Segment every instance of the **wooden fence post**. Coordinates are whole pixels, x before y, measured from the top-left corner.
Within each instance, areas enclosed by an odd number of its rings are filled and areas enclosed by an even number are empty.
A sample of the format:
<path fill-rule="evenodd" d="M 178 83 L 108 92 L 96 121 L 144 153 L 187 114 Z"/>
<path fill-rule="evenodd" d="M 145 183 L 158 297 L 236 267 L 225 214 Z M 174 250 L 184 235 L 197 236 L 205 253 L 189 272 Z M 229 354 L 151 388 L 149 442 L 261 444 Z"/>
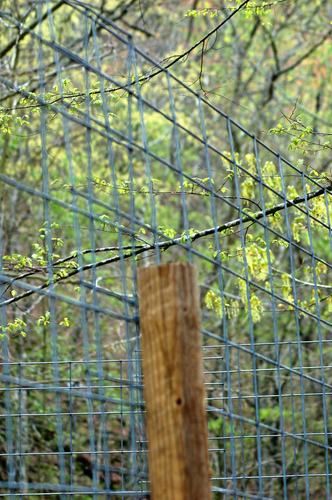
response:
<path fill-rule="evenodd" d="M 209 475 L 207 425 L 205 407 L 205 395 L 200 336 L 200 310 L 199 295 L 195 269 L 191 264 L 175 263 L 165 265 L 141 268 L 138 274 L 138 281 L 143 358 L 144 394 L 147 411 L 146 419 L 149 457 L 149 475 L 151 483 L 152 500 L 207 500 L 211 499 Z"/>

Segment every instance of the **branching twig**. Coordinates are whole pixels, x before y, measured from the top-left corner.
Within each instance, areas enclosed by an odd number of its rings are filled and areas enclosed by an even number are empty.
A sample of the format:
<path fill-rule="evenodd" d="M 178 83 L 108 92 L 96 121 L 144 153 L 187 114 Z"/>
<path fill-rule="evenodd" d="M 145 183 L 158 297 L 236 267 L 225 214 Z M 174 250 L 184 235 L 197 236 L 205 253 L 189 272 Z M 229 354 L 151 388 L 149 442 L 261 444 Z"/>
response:
<path fill-rule="evenodd" d="M 10 41 L 0 52 L 0 59 L 2 59 L 13 47 L 36 27 L 39 23 L 47 18 L 49 14 L 49 13 L 48 9 L 41 17 L 42 18 L 37 18 L 26 28 L 17 36 Z M 58 2 L 50 8 L 50 12 L 53 13 L 61 7 L 65 2 L 64 0 L 61 0 Z"/>
<path fill-rule="evenodd" d="M 266 99 L 262 105 L 265 106 L 273 98 L 274 92 L 275 83 L 278 78 L 283 75 L 294 70 L 298 66 L 306 59 L 312 55 L 332 34 L 332 29 L 330 29 L 320 38 L 321 39 L 312 46 L 301 56 L 293 63 L 272 73 L 268 90 L 268 95 Z"/>
<path fill-rule="evenodd" d="M 107 93 L 125 90 L 139 83 L 143 83 L 149 81 L 156 76 L 164 72 L 181 60 L 186 59 L 194 50 L 202 45 L 234 16 L 245 7 L 249 0 L 245 0 L 228 16 L 220 23 L 197 42 L 184 52 L 178 55 L 165 65 L 163 66 L 158 65 L 157 69 L 137 79 L 133 79 L 131 82 L 115 87 L 105 89 L 104 92 Z M 79 97 L 86 97 L 86 93 L 74 93 L 62 95 L 48 103 L 23 106 L 17 106 L 16 109 L 21 109 L 34 108 L 56 103 L 65 99 L 71 99 Z M 101 90 L 94 90 L 89 92 L 89 95 L 101 94 Z M 32 31 L 28 28 L 26 28 L 23 33 Z M 3 108 L 7 111 L 11 108 Z M 47 44 L 49 42 L 43 41 Z M 54 49 L 54 44 L 52 46 Z"/>
<path fill-rule="evenodd" d="M 248 222 L 254 223 L 265 217 L 272 216 L 286 208 L 298 205 L 322 195 L 326 192 L 332 192 L 332 183 L 330 185 L 313 192 L 309 193 L 302 197 L 298 197 L 292 200 L 287 200 L 264 211 L 260 211 L 255 214 L 238 218 L 218 226 L 199 231 L 187 237 L 187 241 L 193 242 L 202 238 L 213 235 L 216 233 L 220 233 Z M 184 244 L 184 237 L 180 237 L 163 241 L 157 243 L 142 245 L 133 249 L 130 246 L 121 248 L 113 247 L 105 247 L 100 251 L 126 251 L 126 253 L 122 253 L 115 256 L 104 259 L 95 263 L 87 264 L 72 270 L 61 276 L 54 278 L 52 284 L 56 284 L 82 272 L 86 271 L 124 260 L 158 248 L 164 251 L 174 246 Z M 15 303 L 41 290 L 48 288 L 51 284 L 45 283 L 37 289 L 25 291 L 21 294 L 3 301 L 0 306 L 4 306 Z M 72 255 L 61 260 L 56 263 L 63 263 L 75 257 Z M 87 249 L 80 252 L 85 254 L 97 252 L 97 250 Z"/>

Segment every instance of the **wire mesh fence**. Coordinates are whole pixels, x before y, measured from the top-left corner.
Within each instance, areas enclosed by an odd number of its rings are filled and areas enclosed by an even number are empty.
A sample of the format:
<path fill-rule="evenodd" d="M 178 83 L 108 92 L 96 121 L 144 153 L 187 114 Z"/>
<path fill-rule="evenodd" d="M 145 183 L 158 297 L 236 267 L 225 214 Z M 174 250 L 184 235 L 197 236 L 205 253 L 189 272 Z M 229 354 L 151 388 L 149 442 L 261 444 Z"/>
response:
<path fill-rule="evenodd" d="M 332 384 L 331 187 L 328 180 L 309 168 L 293 165 L 137 47 L 132 37 L 90 6 L 72 0 L 55 3 L 44 1 L 33 4 L 34 19 L 24 24 L 1 10 L 0 19 L 9 43 L 1 48 L 1 98 L 0 246 L 1 334 L 0 497 L 150 498 L 148 477 L 136 274 L 137 266 L 184 259 L 196 264 L 201 284 L 202 336 L 206 381 L 211 475 L 214 498 L 331 498 L 331 394 Z M 63 18 L 69 19 L 76 39 L 63 30 Z M 22 61 L 13 78 L 13 61 L 19 49 Z"/>

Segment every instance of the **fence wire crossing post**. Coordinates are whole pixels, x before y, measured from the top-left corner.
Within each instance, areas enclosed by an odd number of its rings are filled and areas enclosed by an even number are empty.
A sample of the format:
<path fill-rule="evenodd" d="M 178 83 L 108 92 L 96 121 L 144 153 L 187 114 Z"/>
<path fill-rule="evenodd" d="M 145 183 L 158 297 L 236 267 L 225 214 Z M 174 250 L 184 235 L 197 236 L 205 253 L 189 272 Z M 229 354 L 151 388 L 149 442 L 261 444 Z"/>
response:
<path fill-rule="evenodd" d="M 139 269 L 138 280 L 143 358 L 144 392 L 147 411 L 147 429 L 152 500 L 207 500 L 211 498 L 209 476 L 207 427 L 205 405 L 205 393 L 203 377 L 203 366 L 200 337 L 200 314 L 199 295 L 195 269 L 192 265 L 183 263 L 174 263 Z"/>

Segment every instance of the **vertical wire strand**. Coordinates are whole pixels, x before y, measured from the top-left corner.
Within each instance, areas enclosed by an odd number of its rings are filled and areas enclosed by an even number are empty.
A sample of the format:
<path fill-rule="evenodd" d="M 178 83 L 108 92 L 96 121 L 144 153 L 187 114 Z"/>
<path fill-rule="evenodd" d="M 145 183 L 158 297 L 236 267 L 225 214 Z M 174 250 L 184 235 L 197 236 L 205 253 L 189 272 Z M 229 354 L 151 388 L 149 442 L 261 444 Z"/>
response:
<path fill-rule="evenodd" d="M 227 340 L 228 336 L 228 328 L 226 311 L 224 293 L 224 279 L 222 273 L 222 263 L 221 259 L 222 251 L 218 233 L 216 228 L 214 234 L 214 242 L 217 265 L 217 273 L 218 289 L 221 301 L 222 317 L 221 327 L 222 329 L 222 334 Z M 200 124 L 204 145 L 204 156 L 205 164 L 209 180 L 209 185 L 212 192 L 213 192 L 213 175 L 211 167 L 208 145 L 208 139 L 206 131 L 203 108 L 200 96 L 198 99 L 198 105 Z M 237 476 L 236 449 L 235 442 L 233 438 L 234 434 L 234 421 L 230 415 L 230 446 L 231 458 L 232 484 L 235 491 L 237 488 Z M 229 375 L 231 366 L 227 343 L 225 347 L 226 353 L 227 389 L 228 398 L 227 402 L 229 409 L 231 415 L 233 414 L 233 409 L 231 382 Z M 211 192 L 210 199 L 210 210 L 213 227 L 217 228 L 218 222 L 215 198 Z"/>
<path fill-rule="evenodd" d="M 305 396 L 304 381 L 303 377 L 304 373 L 302 354 L 301 331 L 299 317 L 297 308 L 298 304 L 297 288 L 295 278 L 295 261 L 293 249 L 292 234 L 289 214 L 289 210 L 287 204 L 287 192 L 285 184 L 285 179 L 283 173 L 283 165 L 279 155 L 278 158 L 278 171 L 281 179 L 282 191 L 284 195 L 285 203 L 285 218 L 287 239 L 289 240 L 288 252 L 290 269 L 292 292 L 295 306 L 294 311 L 294 315 L 296 331 L 296 337 L 297 353 L 300 367 L 299 368 L 300 374 L 299 378 L 300 382 L 301 404 L 301 416 L 303 433 L 306 438 L 307 435 L 306 411 L 305 402 Z M 309 476 L 308 455 L 308 447 L 306 439 L 303 446 L 303 454 L 305 473 L 305 488 L 306 500 L 309 500 L 310 496 Z"/>
<path fill-rule="evenodd" d="M 127 374 L 130 384 L 129 389 L 130 401 L 136 403 L 138 408 L 143 404 L 142 391 L 132 388 L 139 385 L 142 378 L 141 358 L 140 353 L 140 340 L 139 315 L 137 295 L 137 269 L 135 260 L 131 258 L 131 272 L 133 280 L 133 289 L 135 296 L 135 315 L 137 319 L 135 322 L 135 330 L 133 330 L 134 340 L 129 349 L 129 353 L 127 367 Z M 144 439 L 144 422 L 142 413 L 138 413 L 130 416 L 130 428 L 133 430 L 129 433 L 131 438 L 130 445 L 130 449 L 131 477 L 136 477 L 135 482 L 139 480 L 139 475 L 144 474 L 147 464 L 143 457 L 140 461 L 139 452 L 140 441 Z M 129 166 L 128 164 L 129 176 L 129 185 L 131 194 L 130 199 L 130 214 L 133 222 L 131 228 L 134 235 L 136 227 L 134 222 L 137 218 L 136 214 L 135 189 L 134 151 L 133 144 L 133 104 L 134 98 L 132 93 L 127 92 L 128 114 L 128 135 L 129 141 L 128 146 Z M 127 37 L 127 82 L 128 86 L 133 79 L 135 72 L 133 54 L 133 41 L 131 36 Z M 132 236 L 131 241 L 132 250 L 134 253 L 136 246 L 136 239 Z M 142 484 L 138 486 L 142 488 Z"/>
<path fill-rule="evenodd" d="M 327 498 L 330 498 L 330 464 L 328 431 L 328 414 L 326 388 L 326 376 L 324 367 L 325 365 L 323 351 L 323 337 L 321 325 L 321 311 L 320 300 L 318 294 L 318 288 L 317 263 L 315 257 L 313 238 L 313 232 L 312 221 L 310 215 L 310 208 L 306 194 L 307 190 L 306 182 L 303 175 L 301 177 L 303 192 L 305 199 L 305 203 L 308 235 L 310 252 L 311 252 L 311 266 L 313 277 L 314 300 L 317 320 L 316 322 L 320 368 L 320 372 L 322 383 L 322 403 L 323 417 L 324 439 L 325 448 L 324 452 L 325 460 L 326 490 L 326 494 Z M 324 203 L 324 210 L 326 207 Z"/>
<path fill-rule="evenodd" d="M 243 211 L 240 187 L 238 175 L 236 156 L 234 146 L 231 121 L 227 118 L 227 128 L 234 176 L 235 190 L 239 209 L 240 227 L 240 240 L 244 271 L 244 275 L 246 290 L 246 297 L 248 310 L 249 328 L 249 332 L 250 345 L 253 352 L 255 351 L 255 342 L 251 304 L 251 296 L 249 272 L 246 251 L 245 237 L 244 236 L 245 232 L 243 224 Z M 264 491 L 263 484 L 263 472 L 262 465 L 263 461 L 262 456 L 261 434 L 260 423 L 260 405 L 258 397 L 259 392 L 257 370 L 257 360 L 255 354 L 252 357 L 252 380 L 254 393 L 255 419 L 257 423 L 256 428 L 256 448 L 257 452 L 258 488 L 258 495 L 263 496 Z"/>
<path fill-rule="evenodd" d="M 269 223 L 266 216 L 266 208 L 262 182 L 258 182 L 260 202 L 264 216 L 263 215 L 264 229 L 264 239 L 266 246 L 266 253 L 268 269 L 268 280 L 272 294 L 271 298 L 273 335 L 275 358 L 277 362 L 276 373 L 277 389 L 279 410 L 281 450 L 283 493 L 283 497 L 285 500 L 288 498 L 287 489 L 287 482 L 286 478 L 287 474 L 286 467 L 286 455 L 284 429 L 284 412 L 281 379 L 280 364 L 280 355 L 279 332 L 276 313 L 277 307 L 275 296 L 275 289 L 273 277 L 272 260 L 271 255 L 270 240 Z M 253 139 L 253 148 L 258 176 L 262 180 L 262 171 L 257 142 L 255 136 Z"/>
<path fill-rule="evenodd" d="M 145 168 L 146 179 L 148 184 L 148 186 L 151 214 L 151 231 L 153 235 L 153 242 L 155 246 L 156 256 L 156 263 L 160 263 L 161 257 L 160 249 L 158 243 L 158 225 L 156 201 L 154 194 L 154 190 L 153 183 L 151 165 L 151 159 L 149 153 L 149 147 L 146 128 L 144 110 L 144 104 L 141 93 L 141 86 L 139 79 L 137 57 L 136 48 L 131 44 L 131 51 L 132 65 L 134 69 L 135 87 L 137 95 L 137 103 L 140 120 L 140 128 L 141 138 L 144 150 Z"/>
<path fill-rule="evenodd" d="M 107 143 L 108 162 L 110 167 L 113 190 L 112 191 L 112 203 L 115 209 L 116 214 L 120 213 L 119 195 L 118 186 L 118 177 L 119 173 L 116 168 L 113 144 L 111 138 L 108 138 Z M 124 245 L 124 234 L 122 230 L 120 217 L 116 215 L 115 220 L 118 228 L 117 233 L 117 241 L 120 257 L 119 264 L 121 291 L 124 297 L 128 295 L 127 286 L 127 266 L 122 248 Z M 108 102 L 108 98 L 105 89 L 105 85 L 104 78 L 100 77 L 99 82 L 101 91 L 102 105 L 102 110 L 104 118 L 105 127 L 111 134 L 110 121 L 110 115 L 111 111 Z M 125 321 L 125 336 L 127 345 L 128 367 L 130 370 L 129 375 L 131 382 L 133 379 L 133 373 L 131 368 L 132 364 L 131 344 L 132 334 L 130 321 Z M 96 36 L 94 36 L 94 47 L 98 68 L 101 75 L 101 63 L 99 42 Z M 130 473 L 130 481 L 135 484 L 136 478 L 136 468 L 134 463 Z M 132 446 L 133 451 L 135 446 L 134 440 L 135 439 L 135 425 L 133 421 L 131 426 Z M 127 301 L 124 301 L 124 314 L 129 320 L 130 316 Z M 131 394 L 131 402 L 134 402 L 133 394 Z"/>
<path fill-rule="evenodd" d="M 9 484 L 14 483 L 16 474 L 15 460 L 13 455 L 14 451 L 14 424 L 12 415 L 13 411 L 11 392 L 7 387 L 4 392 L 5 427 L 6 453 L 7 451 L 6 462 L 6 469 Z M 1 342 L 2 358 L 1 362 L 3 375 L 9 377 L 11 373 L 9 346 L 9 339 L 8 335 L 2 335 L 0 342 Z M 8 321 L 5 307 L 0 307 L 0 326 L 5 329 Z M 7 286 L 6 283 L 0 285 L 1 297 L 5 299 Z M 2 243 L 4 240 L 2 233 L 2 226 L 0 229 L 0 249 L 2 250 Z M 2 259 L 3 253 L 1 250 L 0 267 L 1 272 L 4 264 Z M 9 486 L 9 499 L 14 498 L 10 495 L 14 491 Z"/>
<path fill-rule="evenodd" d="M 74 410 L 73 403 L 72 391 L 73 381 L 72 366 L 72 362 L 68 360 L 69 382 L 69 404 L 68 408 L 69 416 L 69 452 L 70 454 L 69 459 L 70 465 L 69 463 L 70 473 L 70 485 L 72 489 L 75 483 L 75 464 L 74 453 L 73 441 L 74 443 L 73 436 L 74 431 L 73 418 L 73 414 Z"/>
<path fill-rule="evenodd" d="M 85 369 L 85 375 L 89 387 L 92 387 L 92 379 L 90 358 L 90 347 L 89 322 L 87 310 L 84 306 L 87 302 L 87 292 L 84 286 L 84 276 L 81 271 L 79 274 L 80 286 L 79 285 L 80 302 L 84 305 L 80 309 L 80 322 L 83 340 L 83 344 L 84 356 L 86 364 Z M 88 409 L 88 424 L 90 448 L 92 455 L 91 459 L 92 465 L 92 471 L 93 489 L 97 491 L 99 482 L 98 471 L 97 444 L 94 420 L 94 406 L 91 399 L 87 398 L 86 402 Z M 72 188 L 72 205 L 74 208 L 78 206 L 78 199 L 75 188 L 76 186 L 76 177 L 73 162 L 73 157 L 71 139 L 71 129 L 69 120 L 63 116 L 62 121 L 64 136 L 64 141 L 69 174 L 69 181 Z M 82 249 L 82 243 L 79 218 L 76 210 L 73 210 L 72 214 L 75 244 L 75 248 L 77 251 L 77 258 L 80 270 L 83 266 Z M 56 75 L 60 96 L 64 96 L 64 89 L 62 75 L 62 68 L 58 54 L 55 50 L 54 56 L 56 71 Z M 53 16 L 49 10 L 49 14 L 48 19 L 51 36 L 54 42 L 56 41 L 57 35 Z M 94 499 L 98 498 L 96 494 L 92 494 Z"/>
<path fill-rule="evenodd" d="M 42 192 L 46 195 L 43 199 L 43 207 L 45 226 L 45 239 L 47 263 L 47 272 L 50 292 L 54 290 L 54 274 L 52 264 L 53 259 L 52 222 L 51 208 L 48 200 L 49 188 L 49 175 L 48 164 L 47 141 L 47 131 L 48 127 L 47 120 L 47 110 L 41 107 L 40 114 L 41 161 L 42 177 Z M 66 482 L 65 471 L 66 467 L 64 453 L 64 439 L 61 398 L 55 393 L 56 428 L 57 432 L 58 460 L 60 482 L 63 486 Z M 48 299 L 50 318 L 51 345 L 53 378 L 56 384 L 59 384 L 60 376 L 58 361 L 58 349 L 57 345 L 58 337 L 58 330 L 56 318 L 56 305 L 55 300 L 51 295 Z M 43 44 L 38 42 L 39 89 L 42 96 L 46 93 L 46 89 L 44 54 Z M 47 2 L 37 5 L 37 13 L 39 21 L 39 31 L 41 34 L 42 28 L 42 9 L 44 5 L 48 12 L 49 6 Z M 60 498 L 65 500 L 65 495 L 61 494 Z"/>
<path fill-rule="evenodd" d="M 184 181 L 185 181 L 183 174 L 183 168 L 181 156 L 181 146 L 179 134 L 179 130 L 177 122 L 177 116 L 176 112 L 174 96 L 172 86 L 171 79 L 168 71 L 165 72 L 167 80 L 168 95 L 170 106 L 171 114 L 173 122 L 173 132 L 171 136 L 171 141 L 174 135 L 175 143 L 175 165 L 179 172 L 181 197 L 182 215 L 184 232 L 189 235 L 188 205 Z M 191 247 L 192 243 L 190 237 L 187 242 L 188 244 L 187 256 L 190 263 L 194 259 L 192 258 Z M 174 146 L 171 144 L 171 148 Z"/>
<path fill-rule="evenodd" d="M 100 421 L 101 443 L 102 452 L 101 462 L 103 462 L 104 482 L 106 491 L 111 490 L 112 486 L 111 481 L 111 473 L 109 463 L 109 458 L 107 451 L 109 446 L 107 432 L 107 428 L 106 407 L 103 401 L 105 398 L 105 391 L 102 383 L 104 376 L 102 338 L 102 329 L 98 313 L 94 310 L 93 315 L 94 335 L 97 359 L 96 364 L 99 383 L 98 386 L 98 392 L 102 400 L 99 407 L 101 414 Z M 88 207 L 91 216 L 89 219 L 89 245 L 92 250 L 91 255 L 92 263 L 96 264 L 96 255 L 95 250 L 96 246 L 95 229 L 95 223 L 93 217 L 94 209 L 92 201 L 93 195 L 93 186 L 92 182 L 93 176 L 92 149 L 92 136 L 91 129 L 88 125 L 85 130 L 86 138 L 87 168 Z M 95 52 L 95 26 L 90 25 L 87 17 L 84 17 L 84 29 L 83 46 L 85 59 L 89 62 L 89 54 L 88 50 L 89 46 L 90 31 L 92 32 L 93 48 Z M 85 94 L 85 101 L 86 113 L 88 117 L 92 114 L 90 92 L 91 87 L 89 73 L 85 68 L 84 74 Z M 93 303 L 95 307 L 99 306 L 98 295 L 96 291 L 97 279 L 97 275 L 96 268 L 93 267 L 91 272 L 92 292 Z M 99 458 L 97 454 L 97 463 L 99 462 Z"/>

